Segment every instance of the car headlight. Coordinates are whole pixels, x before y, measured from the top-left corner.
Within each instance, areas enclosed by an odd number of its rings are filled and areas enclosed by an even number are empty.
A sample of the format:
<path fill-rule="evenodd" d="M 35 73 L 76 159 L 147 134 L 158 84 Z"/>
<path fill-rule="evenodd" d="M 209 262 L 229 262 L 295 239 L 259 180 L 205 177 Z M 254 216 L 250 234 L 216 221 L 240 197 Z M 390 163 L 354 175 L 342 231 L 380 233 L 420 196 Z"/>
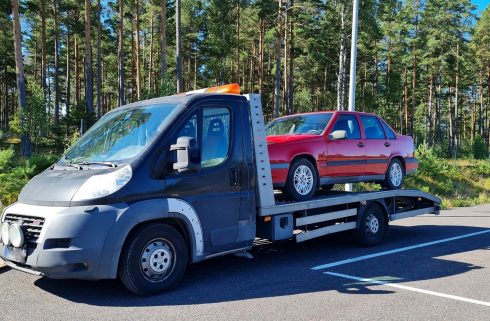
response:
<path fill-rule="evenodd" d="M 124 186 L 131 179 L 132 175 L 132 170 L 130 165 L 126 165 L 120 169 L 106 174 L 99 175 L 95 175 L 86 180 L 77 191 L 73 197 L 73 201 L 89 200 L 90 199 L 98 198 L 109 195 L 115 192 Z"/>
<path fill-rule="evenodd" d="M 15 247 L 22 247 L 24 244 L 25 238 L 24 236 L 24 232 L 22 226 L 18 224 L 11 224 L 9 228 L 9 239 L 11 244 Z"/>
<path fill-rule="evenodd" d="M 9 223 L 5 222 L 1 225 L 1 236 L 2 242 L 4 245 L 8 245 L 10 244 L 9 231 L 9 227 L 10 227 Z"/>

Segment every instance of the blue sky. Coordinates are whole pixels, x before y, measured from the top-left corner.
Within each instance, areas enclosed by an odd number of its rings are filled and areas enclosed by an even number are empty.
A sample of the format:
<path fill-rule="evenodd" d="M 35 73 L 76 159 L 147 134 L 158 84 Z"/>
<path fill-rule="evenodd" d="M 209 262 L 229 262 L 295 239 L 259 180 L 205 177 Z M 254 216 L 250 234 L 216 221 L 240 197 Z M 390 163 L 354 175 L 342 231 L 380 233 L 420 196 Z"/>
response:
<path fill-rule="evenodd" d="M 477 7 L 476 12 L 479 16 L 483 10 L 490 4 L 490 0 L 472 0 L 472 3 L 476 5 Z"/>

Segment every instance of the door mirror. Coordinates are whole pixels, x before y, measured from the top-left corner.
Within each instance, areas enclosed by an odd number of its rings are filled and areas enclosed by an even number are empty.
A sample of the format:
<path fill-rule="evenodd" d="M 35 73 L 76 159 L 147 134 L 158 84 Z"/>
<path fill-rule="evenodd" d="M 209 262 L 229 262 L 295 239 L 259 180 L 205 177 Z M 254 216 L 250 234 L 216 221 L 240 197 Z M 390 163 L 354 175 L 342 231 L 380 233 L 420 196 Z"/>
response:
<path fill-rule="evenodd" d="M 176 144 L 170 146 L 170 151 L 177 151 L 177 162 L 173 164 L 173 169 L 178 171 L 180 173 L 190 172 L 194 172 L 199 171 L 201 167 L 200 156 L 200 152 L 195 138 L 191 137 L 184 136 L 178 138 Z"/>
<path fill-rule="evenodd" d="M 329 139 L 333 141 L 336 140 L 345 139 L 347 138 L 347 134 L 345 130 L 335 130 L 337 131 L 333 131 L 329 136 Z"/>

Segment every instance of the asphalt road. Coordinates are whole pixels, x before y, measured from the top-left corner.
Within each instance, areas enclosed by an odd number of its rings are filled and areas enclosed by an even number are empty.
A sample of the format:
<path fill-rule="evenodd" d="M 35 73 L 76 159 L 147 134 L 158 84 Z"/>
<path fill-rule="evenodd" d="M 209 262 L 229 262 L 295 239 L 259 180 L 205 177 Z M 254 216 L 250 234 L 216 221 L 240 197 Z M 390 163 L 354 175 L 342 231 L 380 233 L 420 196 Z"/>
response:
<path fill-rule="evenodd" d="M 140 297 L 132 295 L 117 281 L 100 281 L 50 280 L 7 269 L 0 270 L 0 320 L 64 320 L 241 320 L 486 320 L 490 320 L 490 205 L 442 211 L 440 216 L 427 215 L 393 222 L 390 235 L 382 245 L 372 248 L 361 248 L 351 242 L 349 234 L 334 235 L 303 243 L 286 242 L 254 248 L 252 252 L 254 260 L 230 256 L 213 259 L 190 267 L 180 288 L 173 292 L 153 297 Z"/>

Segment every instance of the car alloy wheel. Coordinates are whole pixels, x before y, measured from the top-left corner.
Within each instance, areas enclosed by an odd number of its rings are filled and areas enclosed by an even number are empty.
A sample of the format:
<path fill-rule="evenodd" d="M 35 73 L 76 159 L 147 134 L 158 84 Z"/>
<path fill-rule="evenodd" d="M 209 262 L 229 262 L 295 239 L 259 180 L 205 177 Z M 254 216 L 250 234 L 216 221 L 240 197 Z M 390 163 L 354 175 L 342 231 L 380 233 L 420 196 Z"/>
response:
<path fill-rule="evenodd" d="M 314 180 L 313 173 L 309 167 L 304 165 L 299 165 L 301 166 L 298 166 L 294 173 L 294 186 L 296 191 L 301 195 L 306 195 L 310 193 L 313 188 L 314 184 Z"/>
<path fill-rule="evenodd" d="M 390 170 L 389 174 L 391 182 L 393 186 L 400 186 L 402 182 L 403 176 L 403 170 L 398 162 L 394 162 L 391 167 Z"/>

